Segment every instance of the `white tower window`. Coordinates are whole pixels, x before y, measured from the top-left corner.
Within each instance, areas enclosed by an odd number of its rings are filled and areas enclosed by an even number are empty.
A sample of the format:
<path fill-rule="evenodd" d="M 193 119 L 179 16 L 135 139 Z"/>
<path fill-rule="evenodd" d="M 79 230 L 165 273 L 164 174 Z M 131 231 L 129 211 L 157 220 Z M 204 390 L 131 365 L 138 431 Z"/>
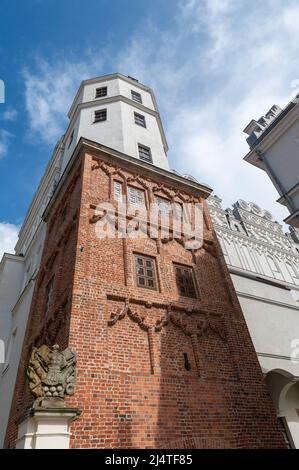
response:
<path fill-rule="evenodd" d="M 131 90 L 131 95 L 133 100 L 142 104 L 142 98 L 141 94 L 133 90 Z"/>
<path fill-rule="evenodd" d="M 99 98 L 107 96 L 107 87 L 99 87 L 101 88 L 96 88 L 95 98 Z"/>
<path fill-rule="evenodd" d="M 134 116 L 135 124 L 139 125 L 145 128 L 146 128 L 146 125 L 145 116 L 142 115 L 138 113 L 134 112 Z"/>
<path fill-rule="evenodd" d="M 144 161 L 146 161 L 152 163 L 152 157 L 150 148 L 145 146 L 141 144 L 138 144 L 138 148 L 139 158 Z"/>
<path fill-rule="evenodd" d="M 99 122 L 106 121 L 107 117 L 107 109 L 104 109 L 100 110 L 96 110 L 94 114 L 94 123 Z"/>

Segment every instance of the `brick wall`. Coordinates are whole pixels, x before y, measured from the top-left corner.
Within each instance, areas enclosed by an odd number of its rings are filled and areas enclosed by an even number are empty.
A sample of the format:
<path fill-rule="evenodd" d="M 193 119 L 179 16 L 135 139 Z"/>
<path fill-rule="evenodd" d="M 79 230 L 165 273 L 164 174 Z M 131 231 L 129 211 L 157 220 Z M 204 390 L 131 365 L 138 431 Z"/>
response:
<path fill-rule="evenodd" d="M 32 345 L 59 343 L 62 348 L 68 346 L 78 353 L 76 394 L 66 398 L 68 405 L 82 409 L 82 416 L 71 425 L 71 447 L 138 448 L 284 447 L 283 439 L 252 343 L 205 205 L 204 248 L 195 252 L 187 251 L 177 240 L 129 239 L 98 239 L 96 235 L 97 216 L 96 207 L 100 201 L 113 201 L 113 179 L 144 189 L 149 203 L 155 195 L 172 197 L 179 202 L 190 200 L 203 201 L 200 191 L 164 181 L 146 171 L 130 169 L 120 161 L 99 152 L 83 152 L 56 199 L 48 218 L 48 233 L 28 325 L 5 444 L 13 448 L 17 430 L 14 421 L 34 400 L 29 394 L 25 374 Z M 148 255 L 156 261 L 158 290 L 137 287 L 133 253 Z M 174 262 L 192 267 L 199 299 L 179 297 L 173 266 Z M 45 291 L 53 274 L 55 298 L 50 310 L 45 317 Z M 186 356 L 191 367 L 185 367 Z"/>

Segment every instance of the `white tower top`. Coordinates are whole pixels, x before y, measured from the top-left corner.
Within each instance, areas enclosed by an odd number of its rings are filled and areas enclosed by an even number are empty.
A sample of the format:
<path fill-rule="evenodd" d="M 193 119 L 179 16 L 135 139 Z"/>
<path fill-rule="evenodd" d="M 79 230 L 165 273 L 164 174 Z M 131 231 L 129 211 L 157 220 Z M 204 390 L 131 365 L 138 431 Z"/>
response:
<path fill-rule="evenodd" d="M 117 73 L 83 81 L 81 84 L 68 114 L 70 122 L 64 138 L 65 148 L 62 171 L 65 168 L 81 136 L 99 143 L 133 157 L 137 158 L 167 170 L 169 169 L 166 153 L 168 148 L 156 101 L 152 90 L 132 78 Z"/>

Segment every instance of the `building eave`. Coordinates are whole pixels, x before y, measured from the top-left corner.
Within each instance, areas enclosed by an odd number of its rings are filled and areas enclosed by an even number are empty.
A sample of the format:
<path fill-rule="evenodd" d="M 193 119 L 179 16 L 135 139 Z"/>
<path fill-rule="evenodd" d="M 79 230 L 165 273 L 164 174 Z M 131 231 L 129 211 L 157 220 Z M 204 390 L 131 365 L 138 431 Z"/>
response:
<path fill-rule="evenodd" d="M 50 211 L 67 177 L 71 171 L 80 154 L 84 152 L 89 152 L 100 157 L 106 156 L 108 161 L 113 162 L 122 166 L 125 164 L 127 169 L 139 173 L 145 174 L 146 176 L 158 179 L 162 182 L 181 187 L 188 191 L 199 194 L 202 198 L 206 199 L 213 191 L 210 187 L 187 179 L 170 171 L 159 168 L 149 163 L 143 162 L 135 158 L 103 145 L 85 138 L 81 137 L 74 150 L 74 151 L 54 192 L 51 199 L 42 216 L 43 220 L 47 221 Z"/>
<path fill-rule="evenodd" d="M 264 169 L 262 163 L 257 156 L 259 152 L 266 153 L 275 143 L 299 118 L 299 103 L 291 102 L 287 106 L 277 117 L 262 134 L 256 141 L 253 146 L 244 158 L 244 160 L 261 169 Z"/>

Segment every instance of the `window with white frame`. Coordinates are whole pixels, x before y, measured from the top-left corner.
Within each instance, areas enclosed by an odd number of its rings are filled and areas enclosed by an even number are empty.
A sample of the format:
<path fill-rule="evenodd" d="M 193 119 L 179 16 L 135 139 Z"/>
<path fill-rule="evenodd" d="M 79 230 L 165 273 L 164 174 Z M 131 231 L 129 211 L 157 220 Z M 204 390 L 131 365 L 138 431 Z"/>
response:
<path fill-rule="evenodd" d="M 143 190 L 130 186 L 128 186 L 128 203 L 140 207 L 145 207 L 145 194 Z"/>

